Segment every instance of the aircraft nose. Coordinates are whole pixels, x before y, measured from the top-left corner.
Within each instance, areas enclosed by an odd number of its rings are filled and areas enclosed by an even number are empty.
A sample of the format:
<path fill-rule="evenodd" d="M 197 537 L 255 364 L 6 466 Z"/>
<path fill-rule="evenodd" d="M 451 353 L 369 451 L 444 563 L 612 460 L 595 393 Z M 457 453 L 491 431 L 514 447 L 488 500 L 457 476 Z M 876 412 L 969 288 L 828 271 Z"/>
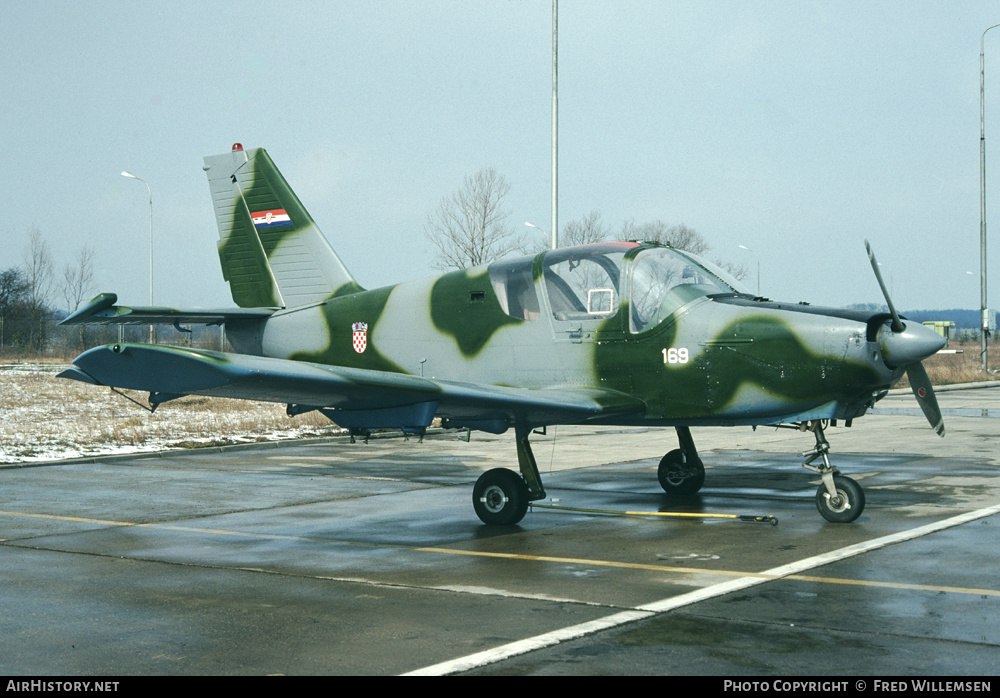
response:
<path fill-rule="evenodd" d="M 934 354 L 945 346 L 945 339 L 932 329 L 911 321 L 906 321 L 903 330 L 898 332 L 893 332 L 888 321 L 879 331 L 879 345 L 886 365 L 891 368 L 897 368 L 921 361 Z"/>

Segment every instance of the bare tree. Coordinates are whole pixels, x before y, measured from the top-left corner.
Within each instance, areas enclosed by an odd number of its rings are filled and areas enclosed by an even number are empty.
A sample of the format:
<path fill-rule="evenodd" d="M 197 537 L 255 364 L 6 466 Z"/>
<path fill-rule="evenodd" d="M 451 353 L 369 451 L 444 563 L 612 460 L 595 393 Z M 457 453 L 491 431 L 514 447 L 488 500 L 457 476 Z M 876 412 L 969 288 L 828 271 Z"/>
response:
<path fill-rule="evenodd" d="M 52 261 L 48 246 L 37 227 L 31 226 L 27 232 L 28 244 L 24 251 L 24 277 L 27 284 L 28 300 L 33 306 L 42 306 L 47 302 L 52 282 Z"/>
<path fill-rule="evenodd" d="M 62 288 L 61 288 L 67 311 L 71 313 L 77 310 L 82 302 L 93 292 L 94 276 L 94 261 L 95 251 L 91 245 L 84 245 L 79 251 L 75 261 L 65 265 L 63 272 Z"/>
<path fill-rule="evenodd" d="M 485 168 L 466 178 L 461 188 L 453 194 L 442 199 L 436 211 L 428 216 L 424 232 L 437 249 L 438 254 L 433 266 L 442 270 L 461 269 L 493 261 L 523 249 L 523 241 L 507 221 L 511 212 L 504 207 L 504 200 L 510 190 L 510 183 L 493 168 Z"/>
<path fill-rule="evenodd" d="M 63 271 L 62 294 L 66 304 L 66 308 L 69 313 L 76 311 L 82 302 L 93 292 L 94 278 L 94 248 L 89 244 L 81 247 L 75 261 L 66 264 Z M 78 327 L 78 346 L 82 349 L 86 344 L 85 325 L 81 323 Z"/>
<path fill-rule="evenodd" d="M 566 245 L 572 245 L 587 244 L 606 241 L 612 238 L 612 229 L 602 221 L 601 213 L 595 210 L 585 217 L 571 221 L 564 226 L 561 232 L 560 239 L 564 241 Z"/>
<path fill-rule="evenodd" d="M 741 281 L 745 279 L 749 276 L 749 268 L 745 265 L 739 264 L 732 262 L 716 259 L 715 264 L 730 274 L 734 279 Z"/>
<path fill-rule="evenodd" d="M 38 228 L 33 225 L 28 231 L 28 244 L 24 251 L 24 279 L 27 284 L 27 298 L 31 343 L 36 351 L 41 351 L 45 343 L 44 319 L 48 314 L 48 301 L 53 279 L 52 262 L 48 247 Z"/>
<path fill-rule="evenodd" d="M 658 219 L 637 225 L 634 220 L 628 221 L 623 225 L 621 238 L 627 240 L 634 240 L 656 242 L 689 252 L 696 255 L 703 255 L 710 247 L 702 235 L 695 230 L 683 224 L 670 226 Z"/>
<path fill-rule="evenodd" d="M 27 290 L 27 284 L 24 279 L 22 271 L 16 268 L 11 268 L 0 272 L 0 313 L 5 315 L 9 313 L 15 303 L 20 302 Z"/>
<path fill-rule="evenodd" d="M 622 231 L 621 238 L 627 240 L 636 240 L 658 242 L 703 257 L 708 253 L 710 246 L 703 236 L 694 229 L 682 224 L 669 226 L 660 219 L 636 225 L 634 221 L 629 221 L 624 224 Z M 716 259 L 715 264 L 727 272 L 737 280 L 741 280 L 747 277 L 749 272 L 746 266 Z"/>
<path fill-rule="evenodd" d="M 11 319 L 17 314 L 19 307 L 23 305 L 23 301 L 27 288 L 27 284 L 24 280 L 23 272 L 17 268 L 10 268 L 0 272 L 0 353 L 7 345 L 6 338 L 10 331 L 9 327 Z"/>

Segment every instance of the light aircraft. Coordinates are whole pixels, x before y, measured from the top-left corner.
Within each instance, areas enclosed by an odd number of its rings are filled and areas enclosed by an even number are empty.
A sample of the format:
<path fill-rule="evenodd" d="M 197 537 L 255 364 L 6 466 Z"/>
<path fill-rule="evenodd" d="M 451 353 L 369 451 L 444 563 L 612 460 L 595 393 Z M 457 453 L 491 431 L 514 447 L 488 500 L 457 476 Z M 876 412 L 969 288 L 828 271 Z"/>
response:
<path fill-rule="evenodd" d="M 905 374 L 933 428 L 943 436 L 941 413 L 921 361 L 939 350 L 945 341 L 933 331 L 896 314 L 869 246 L 869 258 L 889 307 L 888 313 L 826 308 L 756 298 L 714 265 L 670 246 L 637 242 L 601 243 L 558 249 L 372 290 L 364 290 L 350 274 L 264 149 L 245 150 L 237 143 L 230 152 L 204 159 L 220 235 L 218 253 L 237 308 L 196 310 L 118 306 L 115 294 L 101 294 L 62 323 L 223 324 L 235 354 L 142 344 L 113 344 L 84 351 L 60 376 L 102 386 L 148 391 L 151 409 L 168 400 L 194 394 L 286 403 L 289 416 L 317 410 L 354 435 L 387 428 L 423 433 L 437 417 L 443 427 L 502 433 L 514 429 L 519 472 L 501 467 L 484 472 L 473 488 L 474 509 L 484 524 L 512 525 L 524 518 L 529 502 L 546 497 L 528 439 L 535 429 L 561 423 L 675 427 L 680 447 L 663 456 L 657 479 L 668 494 L 689 495 L 701 489 L 706 473 L 690 431 L 701 425 L 788 426 L 811 432 L 816 442 L 803 465 L 822 477 L 815 501 L 822 516 L 833 522 L 854 522 L 866 505 L 862 487 L 830 465 L 824 427 L 861 416 Z"/>

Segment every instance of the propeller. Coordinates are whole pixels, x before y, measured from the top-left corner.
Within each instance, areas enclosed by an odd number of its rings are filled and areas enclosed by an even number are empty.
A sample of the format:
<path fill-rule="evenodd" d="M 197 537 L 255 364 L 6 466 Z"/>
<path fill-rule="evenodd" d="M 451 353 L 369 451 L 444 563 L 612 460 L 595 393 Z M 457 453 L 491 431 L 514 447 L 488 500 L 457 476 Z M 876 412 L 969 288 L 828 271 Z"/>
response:
<path fill-rule="evenodd" d="M 879 332 L 879 343 L 886 365 L 892 368 L 904 368 L 913 393 L 920 407 L 931 426 L 938 435 L 944 437 L 945 429 L 941 412 L 930 380 L 922 364 L 922 360 L 934 354 L 944 346 L 944 338 L 932 330 L 916 323 L 905 324 L 896 311 L 885 285 L 876 259 L 869 242 L 865 239 L 865 244 L 872 267 L 892 317 L 889 327 L 883 327 Z"/>

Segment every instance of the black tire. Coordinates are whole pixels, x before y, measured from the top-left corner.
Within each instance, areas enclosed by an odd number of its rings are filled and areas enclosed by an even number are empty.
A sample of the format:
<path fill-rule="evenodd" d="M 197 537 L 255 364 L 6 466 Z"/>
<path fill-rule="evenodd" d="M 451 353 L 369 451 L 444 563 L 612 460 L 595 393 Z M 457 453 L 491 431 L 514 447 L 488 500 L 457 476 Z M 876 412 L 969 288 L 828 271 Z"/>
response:
<path fill-rule="evenodd" d="M 859 484 L 848 476 L 834 476 L 834 486 L 838 493 L 838 497 L 831 497 L 824 485 L 820 485 L 817 491 L 816 499 L 817 507 L 821 515 L 827 520 L 834 523 L 849 523 L 855 521 L 861 514 L 865 507 L 865 498 L 864 491 Z"/>
<path fill-rule="evenodd" d="M 483 473 L 476 482 L 473 491 L 473 503 L 476 513 L 484 524 L 505 526 L 519 523 L 527 512 L 529 500 L 529 492 L 526 484 L 519 474 L 505 468 L 496 468 Z"/>
<path fill-rule="evenodd" d="M 682 451 L 678 449 L 669 452 L 661 459 L 658 469 L 658 479 L 661 486 L 666 493 L 679 496 L 687 496 L 695 494 L 702 488 L 705 480 L 705 473 L 703 464 L 699 458 L 686 462 Z"/>

